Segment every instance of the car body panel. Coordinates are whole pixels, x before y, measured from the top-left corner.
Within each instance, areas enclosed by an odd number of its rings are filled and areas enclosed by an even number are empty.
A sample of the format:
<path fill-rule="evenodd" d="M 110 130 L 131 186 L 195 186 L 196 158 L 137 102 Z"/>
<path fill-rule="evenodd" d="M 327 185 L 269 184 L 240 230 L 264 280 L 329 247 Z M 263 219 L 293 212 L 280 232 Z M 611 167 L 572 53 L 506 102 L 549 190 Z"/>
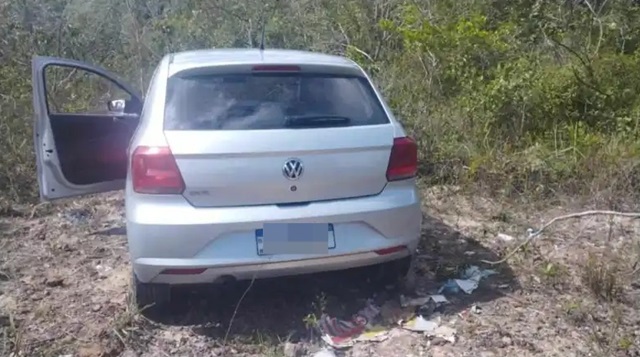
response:
<path fill-rule="evenodd" d="M 214 49 L 212 50 L 203 50 L 187 51 L 180 53 L 173 54 L 170 59 L 170 70 L 167 75 L 172 76 L 179 72 L 203 68 L 245 65 L 265 64 L 302 65 L 328 65 L 334 68 L 341 67 L 353 69 L 356 66 L 354 62 L 344 57 L 336 56 L 313 52 L 305 51 L 273 49 L 260 50 L 258 49 Z"/>
<path fill-rule="evenodd" d="M 219 267 L 231 264 L 257 264 L 300 260 L 301 256 L 287 255 L 265 257 L 256 255 L 255 230 L 263 227 L 264 223 L 282 222 L 287 223 L 333 223 L 337 247 L 329 251 L 327 256 L 307 256 L 307 258 L 317 258 L 317 262 L 337 256 L 368 252 L 392 246 L 407 245 L 411 251 L 415 250 L 420 234 L 422 215 L 420 207 L 420 198 L 413 179 L 389 183 L 380 194 L 365 197 L 317 202 L 294 206 L 265 205 L 240 207 L 202 208 L 193 207 L 181 196 L 150 195 L 126 201 L 127 227 L 130 254 L 137 273 L 142 281 L 156 281 L 163 267 Z M 163 281 L 173 278 L 185 280 L 181 276 L 164 276 Z M 216 278 L 215 269 L 211 269 L 207 278 Z M 362 258 L 368 261 L 375 260 L 376 256 L 371 257 L 365 254 Z M 377 256 L 381 263 L 387 256 Z M 127 196 L 136 194 L 128 190 Z"/>
<path fill-rule="evenodd" d="M 185 196 L 194 206 L 202 207 L 273 204 L 317 201 L 373 195 L 381 192 L 387 182 L 385 174 L 393 139 L 393 126 L 389 124 L 385 125 L 322 129 L 322 138 L 318 138 L 318 129 L 230 131 L 178 131 L 164 132 L 186 184 Z M 288 160 L 294 158 L 299 160 L 304 169 L 296 180 L 287 179 L 283 172 L 283 167 Z"/>

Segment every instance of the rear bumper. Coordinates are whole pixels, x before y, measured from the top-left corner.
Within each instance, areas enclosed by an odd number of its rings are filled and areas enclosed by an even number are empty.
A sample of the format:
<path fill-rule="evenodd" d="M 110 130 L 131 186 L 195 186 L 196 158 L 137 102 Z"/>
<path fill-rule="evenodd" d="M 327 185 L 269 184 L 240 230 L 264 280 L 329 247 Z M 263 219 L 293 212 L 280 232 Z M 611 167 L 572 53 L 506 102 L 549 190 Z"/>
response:
<path fill-rule="evenodd" d="M 246 280 L 306 274 L 348 269 L 383 263 L 408 256 L 410 252 L 408 248 L 392 254 L 381 255 L 371 252 L 308 258 L 304 259 L 273 261 L 268 261 L 257 263 L 220 265 L 214 261 L 204 260 L 190 260 L 186 265 L 182 265 L 180 261 L 169 259 L 148 259 L 142 258 L 135 261 L 136 271 L 154 271 L 163 270 L 168 268 L 179 271 L 186 268 L 191 270 L 203 267 L 207 269 L 201 272 L 186 274 L 165 274 L 161 273 L 153 278 L 151 282 L 175 285 L 182 284 L 202 284 L 220 282 L 229 277 L 239 280 Z"/>
<path fill-rule="evenodd" d="M 382 263 L 407 256 L 414 251 L 418 243 L 422 218 L 419 195 L 412 180 L 390 183 L 379 195 L 354 199 L 318 202 L 303 206 L 283 207 L 273 205 L 223 208 L 195 208 L 187 203 L 181 196 L 149 196 L 137 195 L 127 191 L 127 233 L 130 253 L 135 273 L 140 281 L 173 284 L 195 284 L 216 282 L 222 277 L 231 276 L 237 280 L 301 274 L 352 268 Z M 256 252 L 255 230 L 260 229 L 265 222 L 312 223 L 332 223 L 335 229 L 336 247 L 321 255 L 288 255 L 258 256 Z M 204 270 L 189 274 L 162 274 L 166 269 L 182 269 L 195 268 Z M 373 251 L 402 245 L 408 248 L 389 254 L 378 254 Z"/>

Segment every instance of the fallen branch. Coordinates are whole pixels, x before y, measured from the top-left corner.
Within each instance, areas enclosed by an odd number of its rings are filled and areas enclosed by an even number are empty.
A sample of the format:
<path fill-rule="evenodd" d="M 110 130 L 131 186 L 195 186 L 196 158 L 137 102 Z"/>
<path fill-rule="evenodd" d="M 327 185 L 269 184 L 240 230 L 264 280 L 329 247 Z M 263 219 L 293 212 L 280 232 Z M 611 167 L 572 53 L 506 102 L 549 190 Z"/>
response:
<path fill-rule="evenodd" d="M 482 263 L 493 265 L 501 264 L 507 261 L 521 249 L 528 245 L 535 238 L 541 234 L 547 228 L 556 222 L 574 218 L 581 218 L 586 216 L 601 215 L 625 217 L 638 219 L 640 217 L 640 213 L 597 210 L 590 211 L 587 211 L 560 216 L 552 219 L 535 232 L 530 227 L 527 231 L 527 239 L 520 244 L 501 259 L 497 261 L 493 261 L 481 260 Z"/>

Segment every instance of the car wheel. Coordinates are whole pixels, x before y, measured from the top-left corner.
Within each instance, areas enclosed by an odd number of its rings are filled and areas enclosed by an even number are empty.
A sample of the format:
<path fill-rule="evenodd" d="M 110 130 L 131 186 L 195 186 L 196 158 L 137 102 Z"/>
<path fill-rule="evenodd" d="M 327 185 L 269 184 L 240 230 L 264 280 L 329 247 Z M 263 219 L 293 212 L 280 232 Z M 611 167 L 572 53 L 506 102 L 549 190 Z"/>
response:
<path fill-rule="evenodd" d="M 394 285 L 403 284 L 409 274 L 412 267 L 413 259 L 413 255 L 383 264 L 379 267 L 379 274 L 378 279 L 385 285 Z"/>
<path fill-rule="evenodd" d="M 170 286 L 163 284 L 143 283 L 139 281 L 134 272 L 133 275 L 133 287 L 136 306 L 142 311 L 149 312 L 158 310 L 158 308 L 164 307 L 170 303 Z"/>

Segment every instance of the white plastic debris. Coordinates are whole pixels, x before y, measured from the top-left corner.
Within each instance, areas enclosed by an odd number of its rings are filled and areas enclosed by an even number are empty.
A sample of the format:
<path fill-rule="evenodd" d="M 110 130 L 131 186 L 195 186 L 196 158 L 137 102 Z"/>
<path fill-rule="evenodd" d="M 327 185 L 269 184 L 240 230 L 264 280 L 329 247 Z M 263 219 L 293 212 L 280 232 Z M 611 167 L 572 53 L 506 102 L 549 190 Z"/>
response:
<path fill-rule="evenodd" d="M 441 338 L 451 343 L 455 343 L 457 331 L 453 328 L 448 326 L 442 325 L 443 326 L 438 326 L 435 330 L 433 334 L 436 337 Z"/>
<path fill-rule="evenodd" d="M 470 294 L 478 287 L 480 280 L 492 275 L 497 274 L 497 271 L 488 269 L 483 270 L 476 266 L 471 266 L 465 270 L 460 279 L 452 279 L 448 281 L 439 289 L 438 293 L 443 293 L 447 292 L 452 293 L 456 293 L 460 291 Z"/>
<path fill-rule="evenodd" d="M 406 322 L 403 326 L 405 329 L 416 332 L 434 332 L 439 326 L 437 322 L 425 319 L 421 316 L 416 316 L 416 317 Z"/>
<path fill-rule="evenodd" d="M 515 240 L 515 238 L 513 236 L 501 233 L 498 233 L 497 237 L 498 239 L 503 241 L 508 242 Z"/>
<path fill-rule="evenodd" d="M 422 297 L 418 297 L 410 299 L 407 299 L 404 295 L 400 295 L 400 303 L 402 307 L 415 306 L 421 306 L 425 305 L 431 301 L 437 304 L 441 304 L 448 303 L 448 301 L 444 295 L 431 295 Z"/>
<path fill-rule="evenodd" d="M 336 357 L 336 355 L 332 350 L 324 348 L 324 349 L 318 351 L 311 356 L 315 357 Z"/>
<path fill-rule="evenodd" d="M 440 318 L 438 317 L 430 319 L 426 319 L 421 316 L 418 316 L 404 323 L 403 328 L 411 331 L 424 333 L 427 336 L 441 338 L 451 343 L 455 342 L 457 332 L 454 328 L 441 324 Z"/>

